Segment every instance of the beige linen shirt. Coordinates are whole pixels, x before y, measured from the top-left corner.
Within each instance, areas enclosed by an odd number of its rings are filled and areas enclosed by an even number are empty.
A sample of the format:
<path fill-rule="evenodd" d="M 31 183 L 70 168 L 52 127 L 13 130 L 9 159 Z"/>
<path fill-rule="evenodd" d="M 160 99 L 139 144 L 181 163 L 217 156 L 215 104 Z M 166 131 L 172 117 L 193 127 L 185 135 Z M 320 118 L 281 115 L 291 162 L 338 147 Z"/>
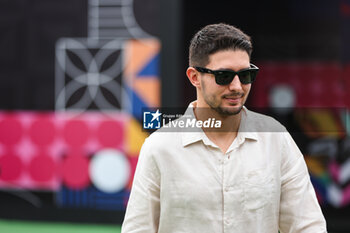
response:
<path fill-rule="evenodd" d="M 131 193 L 122 227 L 122 233 L 150 232 L 169 233 L 181 232 L 196 233 L 219 233 L 223 232 L 238 233 L 278 233 L 278 229 L 283 233 L 326 233 L 326 223 L 316 198 L 302 154 L 285 128 L 272 118 L 252 112 L 244 107 L 238 135 L 225 154 L 210 140 L 202 130 L 198 132 L 164 132 L 160 130 L 150 135 L 146 140 L 141 150 L 135 174 Z M 192 104 L 185 113 L 194 115 Z"/>

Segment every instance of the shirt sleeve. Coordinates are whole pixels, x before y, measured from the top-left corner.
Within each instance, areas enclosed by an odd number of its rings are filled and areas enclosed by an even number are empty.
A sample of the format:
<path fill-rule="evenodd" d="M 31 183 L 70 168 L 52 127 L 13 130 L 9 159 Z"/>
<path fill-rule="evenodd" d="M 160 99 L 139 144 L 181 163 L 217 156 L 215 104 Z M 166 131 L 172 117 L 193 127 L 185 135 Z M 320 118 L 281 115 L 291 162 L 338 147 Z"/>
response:
<path fill-rule="evenodd" d="M 123 233 L 150 233 L 157 232 L 159 223 L 160 205 L 160 173 L 152 155 L 149 143 L 146 138 L 146 140 L 141 149 L 135 173 L 132 187 L 121 231 Z"/>
<path fill-rule="evenodd" d="M 289 133 L 285 133 L 282 152 L 281 175 L 281 187 L 280 208 L 279 227 L 281 233 L 323 233 L 327 232 L 326 227 L 326 223 L 316 197 L 314 189 L 311 183 L 306 164 L 302 154 Z"/>

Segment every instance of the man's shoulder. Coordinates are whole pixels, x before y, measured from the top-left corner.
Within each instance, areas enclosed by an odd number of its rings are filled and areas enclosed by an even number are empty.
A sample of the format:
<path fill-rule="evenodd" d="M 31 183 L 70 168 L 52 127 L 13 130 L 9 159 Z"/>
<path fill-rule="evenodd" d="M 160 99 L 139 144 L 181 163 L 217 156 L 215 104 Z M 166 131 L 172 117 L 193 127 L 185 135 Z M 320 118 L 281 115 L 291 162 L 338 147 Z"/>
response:
<path fill-rule="evenodd" d="M 179 132 L 173 131 L 164 130 L 161 128 L 152 133 L 146 138 L 145 142 L 153 147 L 164 147 L 176 144 L 179 142 L 180 138 Z"/>
<path fill-rule="evenodd" d="M 274 118 L 270 116 L 260 113 L 246 109 L 247 119 L 247 123 L 249 128 L 256 131 L 257 132 L 286 132 L 286 128 L 278 121 Z"/>

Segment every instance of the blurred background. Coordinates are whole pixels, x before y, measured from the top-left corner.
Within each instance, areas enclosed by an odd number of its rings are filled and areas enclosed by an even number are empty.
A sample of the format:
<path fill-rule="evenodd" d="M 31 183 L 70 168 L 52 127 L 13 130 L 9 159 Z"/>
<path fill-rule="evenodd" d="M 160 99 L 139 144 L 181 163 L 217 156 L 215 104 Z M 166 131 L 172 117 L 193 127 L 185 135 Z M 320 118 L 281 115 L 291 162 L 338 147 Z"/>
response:
<path fill-rule="evenodd" d="M 0 207 L 0 232 L 119 232 L 128 198 L 140 148 L 148 133 L 142 130 L 142 110 L 154 107 L 186 107 L 195 97 L 195 91 L 185 76 L 188 60 L 188 45 L 193 34 L 207 24 L 223 22 L 235 25 L 252 37 L 254 46 L 252 61 L 261 70 L 252 88 L 247 107 L 274 116 L 288 128 L 304 155 L 317 196 L 327 221 L 330 233 L 350 232 L 350 111 L 350 0 L 341 0 L 247 1 L 115 0 L 0 0 Z"/>

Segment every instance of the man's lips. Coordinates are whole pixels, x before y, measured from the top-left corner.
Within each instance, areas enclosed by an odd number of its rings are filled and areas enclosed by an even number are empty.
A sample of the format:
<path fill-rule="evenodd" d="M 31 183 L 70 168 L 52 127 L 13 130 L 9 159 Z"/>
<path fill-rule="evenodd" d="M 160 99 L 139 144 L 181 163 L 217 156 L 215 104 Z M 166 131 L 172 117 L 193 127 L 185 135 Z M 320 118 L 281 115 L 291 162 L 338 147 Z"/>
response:
<path fill-rule="evenodd" d="M 226 101 L 233 104 L 236 104 L 241 102 L 241 100 L 240 102 L 241 98 L 225 98 Z"/>
<path fill-rule="evenodd" d="M 241 100 L 244 94 L 239 94 L 235 95 L 224 95 L 223 98 L 224 99 L 230 103 L 239 103 Z"/>

